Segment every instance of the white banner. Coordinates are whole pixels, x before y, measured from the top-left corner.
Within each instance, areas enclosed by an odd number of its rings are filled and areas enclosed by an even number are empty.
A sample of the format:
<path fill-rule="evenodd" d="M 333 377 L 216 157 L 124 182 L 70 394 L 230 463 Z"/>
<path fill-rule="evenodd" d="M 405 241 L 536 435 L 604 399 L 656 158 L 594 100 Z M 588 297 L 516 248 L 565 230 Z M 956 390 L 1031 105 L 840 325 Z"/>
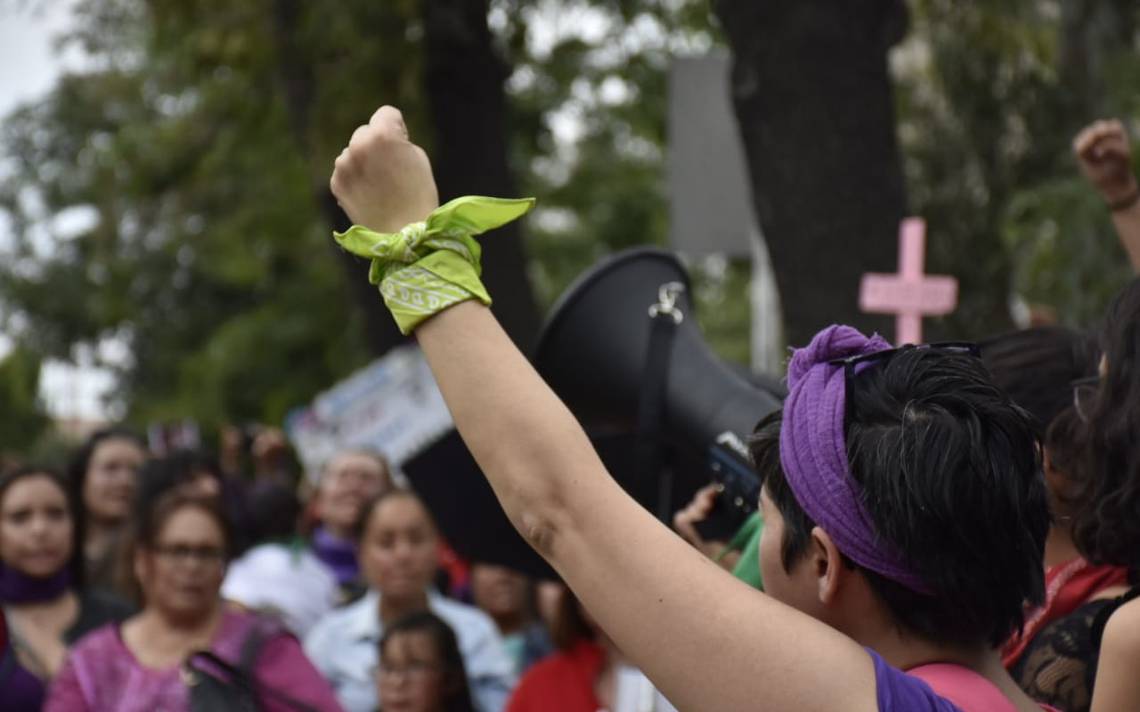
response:
<path fill-rule="evenodd" d="M 364 447 L 382 452 L 396 468 L 453 428 L 453 422 L 424 357 L 418 346 L 410 344 L 398 347 L 315 398 L 309 407 L 295 410 L 286 418 L 285 429 L 309 478 L 315 478 L 326 461 L 345 448 Z"/>

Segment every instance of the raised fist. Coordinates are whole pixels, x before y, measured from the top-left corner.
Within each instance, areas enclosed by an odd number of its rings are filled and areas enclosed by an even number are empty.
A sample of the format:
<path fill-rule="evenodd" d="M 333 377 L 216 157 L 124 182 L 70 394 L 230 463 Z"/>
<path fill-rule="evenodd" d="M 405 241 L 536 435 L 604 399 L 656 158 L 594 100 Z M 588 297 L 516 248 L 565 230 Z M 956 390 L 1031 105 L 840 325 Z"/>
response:
<path fill-rule="evenodd" d="M 395 233 L 408 224 L 425 220 L 440 203 L 429 159 L 423 150 L 410 141 L 401 113 L 395 107 L 383 106 L 375 112 L 368 123 L 355 129 L 348 145 L 336 159 L 330 187 L 338 202 L 354 223 L 378 232 Z"/>
<path fill-rule="evenodd" d="M 1073 149 L 1083 174 L 1099 191 L 1107 203 L 1112 204 L 1128 199 L 1138 190 L 1136 178 L 1131 165 L 1131 155 L 1128 135 L 1122 123 L 1118 120 L 1096 121 L 1082 130 L 1074 140 Z"/>

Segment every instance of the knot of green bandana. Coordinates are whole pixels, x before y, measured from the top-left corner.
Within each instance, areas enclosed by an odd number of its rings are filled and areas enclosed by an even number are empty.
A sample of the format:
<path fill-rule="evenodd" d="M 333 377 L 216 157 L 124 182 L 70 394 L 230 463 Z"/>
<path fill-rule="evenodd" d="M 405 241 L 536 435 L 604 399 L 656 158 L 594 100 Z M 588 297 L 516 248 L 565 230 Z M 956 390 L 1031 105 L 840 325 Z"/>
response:
<path fill-rule="evenodd" d="M 533 207 L 535 200 L 531 198 L 513 200 L 478 196 L 463 196 L 436 209 L 425 221 L 407 225 L 397 233 L 378 233 L 361 226 L 354 226 L 344 233 L 333 233 L 340 246 L 351 253 L 371 260 L 369 281 L 377 286 L 402 333 L 408 334 L 429 317 L 455 304 L 475 298 L 490 306 L 491 299 L 481 281 L 481 247 L 472 237 L 518 219 Z"/>

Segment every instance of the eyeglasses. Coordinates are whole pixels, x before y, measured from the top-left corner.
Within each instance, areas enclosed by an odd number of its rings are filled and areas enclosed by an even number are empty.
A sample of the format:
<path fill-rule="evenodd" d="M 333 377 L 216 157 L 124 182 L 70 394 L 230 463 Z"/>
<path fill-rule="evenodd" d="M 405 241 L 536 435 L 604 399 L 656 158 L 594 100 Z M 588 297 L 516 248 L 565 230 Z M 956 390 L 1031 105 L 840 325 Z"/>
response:
<path fill-rule="evenodd" d="M 846 401 L 845 406 L 845 423 L 851 422 L 853 408 L 851 396 L 854 378 L 858 372 L 858 367 L 865 364 L 880 363 L 885 363 L 901 353 L 917 350 L 934 350 L 943 351 L 953 354 L 959 354 L 976 358 L 980 358 L 980 348 L 976 343 L 961 341 L 949 341 L 918 345 L 907 344 L 900 347 L 842 358 L 829 361 L 830 365 L 842 365 L 844 369 Z"/>
<path fill-rule="evenodd" d="M 402 665 L 382 665 L 376 669 L 376 676 L 383 681 L 394 682 L 403 678 L 421 680 L 440 669 L 439 665 L 432 663 L 416 661 L 412 661 Z"/>
<path fill-rule="evenodd" d="M 154 547 L 153 552 L 159 557 L 174 563 L 186 563 L 193 562 L 211 565 L 215 565 L 223 563 L 226 557 L 224 548 L 208 546 L 166 545 Z"/>
<path fill-rule="evenodd" d="M 1100 382 L 1100 376 L 1092 376 L 1074 380 L 1070 383 L 1073 393 L 1073 406 L 1079 418 L 1084 422 L 1088 423 L 1099 392 Z"/>

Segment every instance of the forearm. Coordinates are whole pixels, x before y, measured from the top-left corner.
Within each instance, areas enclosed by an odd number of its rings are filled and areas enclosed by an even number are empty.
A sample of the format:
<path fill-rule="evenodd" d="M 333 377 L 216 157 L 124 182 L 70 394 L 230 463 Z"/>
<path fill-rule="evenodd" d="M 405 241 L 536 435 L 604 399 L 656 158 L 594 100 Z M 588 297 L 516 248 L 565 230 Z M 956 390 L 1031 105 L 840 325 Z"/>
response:
<path fill-rule="evenodd" d="M 1128 256 L 1134 272 L 1140 273 L 1140 202 L 1135 202 L 1128 208 L 1112 212 L 1112 220 L 1118 237 Z"/>

